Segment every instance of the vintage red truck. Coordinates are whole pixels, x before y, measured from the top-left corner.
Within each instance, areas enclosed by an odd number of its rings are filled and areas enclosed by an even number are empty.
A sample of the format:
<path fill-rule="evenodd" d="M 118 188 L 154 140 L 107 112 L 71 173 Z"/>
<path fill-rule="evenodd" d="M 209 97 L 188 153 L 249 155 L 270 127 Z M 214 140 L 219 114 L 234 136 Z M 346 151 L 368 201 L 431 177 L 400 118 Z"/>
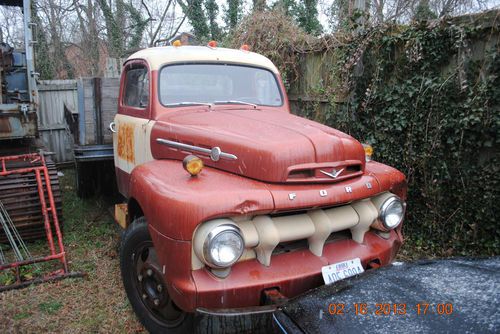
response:
<path fill-rule="evenodd" d="M 145 49 L 134 54 L 124 64 L 120 88 L 118 112 L 110 128 L 114 133 L 115 166 L 119 190 L 128 201 L 116 207 L 116 220 L 126 229 L 122 237 L 120 257 L 124 286 L 132 306 L 142 323 L 152 332 L 183 332 L 190 326 L 194 312 L 258 311 L 267 295 L 293 297 L 311 289 L 392 262 L 402 243 L 401 223 L 404 215 L 407 184 L 404 175 L 395 169 L 370 159 L 371 152 L 351 136 L 329 127 L 291 114 L 285 89 L 277 69 L 269 59 L 244 48 L 239 50 L 205 46 L 169 46 Z"/>

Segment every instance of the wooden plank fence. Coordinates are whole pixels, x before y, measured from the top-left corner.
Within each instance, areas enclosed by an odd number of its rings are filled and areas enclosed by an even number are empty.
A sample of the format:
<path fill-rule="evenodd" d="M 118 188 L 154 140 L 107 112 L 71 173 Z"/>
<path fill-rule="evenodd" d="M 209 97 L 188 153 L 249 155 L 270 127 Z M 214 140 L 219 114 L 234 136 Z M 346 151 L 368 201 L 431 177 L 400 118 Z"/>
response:
<path fill-rule="evenodd" d="M 77 108 L 77 84 L 76 80 L 47 80 L 39 82 L 38 86 L 39 95 L 38 124 L 39 135 L 45 148 L 54 153 L 53 160 L 58 163 L 72 161 L 73 159 L 73 138 L 68 124 L 67 117 L 71 117 L 78 113 Z"/>
<path fill-rule="evenodd" d="M 108 128 L 116 113 L 119 88 L 119 78 L 82 78 L 77 80 L 48 80 L 40 81 L 38 87 L 40 102 L 38 113 L 38 125 L 40 138 L 45 148 L 54 153 L 54 161 L 58 163 L 72 162 L 74 160 L 73 151 L 74 145 L 86 145 L 112 144 L 112 135 Z"/>
<path fill-rule="evenodd" d="M 78 80 L 79 112 L 80 117 L 79 124 L 79 145 L 88 145 L 112 144 L 112 135 L 108 128 L 110 123 L 112 122 L 117 111 L 117 105 L 119 89 L 119 78 L 83 78 Z"/>

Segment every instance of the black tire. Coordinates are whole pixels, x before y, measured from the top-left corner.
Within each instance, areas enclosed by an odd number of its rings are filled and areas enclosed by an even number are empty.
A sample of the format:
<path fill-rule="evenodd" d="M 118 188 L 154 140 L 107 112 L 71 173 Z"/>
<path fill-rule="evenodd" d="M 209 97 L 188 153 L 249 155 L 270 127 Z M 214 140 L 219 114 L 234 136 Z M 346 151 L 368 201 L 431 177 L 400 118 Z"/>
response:
<path fill-rule="evenodd" d="M 140 321 L 150 333 L 191 333 L 193 328 L 193 314 L 184 312 L 178 308 L 168 295 L 166 284 L 163 280 L 151 238 L 148 231 L 146 219 L 142 217 L 135 220 L 127 229 L 122 236 L 120 251 L 120 264 L 123 284 L 132 307 Z"/>

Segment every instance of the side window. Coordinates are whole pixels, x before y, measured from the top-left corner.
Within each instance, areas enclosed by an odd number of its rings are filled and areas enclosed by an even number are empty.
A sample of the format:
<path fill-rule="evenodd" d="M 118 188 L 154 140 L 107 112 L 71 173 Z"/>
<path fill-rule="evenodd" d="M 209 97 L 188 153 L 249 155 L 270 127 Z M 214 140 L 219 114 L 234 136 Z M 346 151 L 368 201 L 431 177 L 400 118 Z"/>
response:
<path fill-rule="evenodd" d="M 135 66 L 126 70 L 125 87 L 123 100 L 123 104 L 127 106 L 139 108 L 144 108 L 148 106 L 149 102 L 149 82 L 148 71 L 145 66 Z"/>

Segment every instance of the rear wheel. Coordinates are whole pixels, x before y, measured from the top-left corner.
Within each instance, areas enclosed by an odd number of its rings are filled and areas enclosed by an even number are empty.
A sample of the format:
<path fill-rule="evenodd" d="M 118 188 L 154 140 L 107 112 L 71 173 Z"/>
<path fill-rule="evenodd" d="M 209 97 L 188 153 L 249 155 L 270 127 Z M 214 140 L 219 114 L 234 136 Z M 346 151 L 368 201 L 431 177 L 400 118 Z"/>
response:
<path fill-rule="evenodd" d="M 191 332 L 193 315 L 185 312 L 178 308 L 170 297 L 163 276 L 161 267 L 147 227 L 146 219 L 142 217 L 135 220 L 123 234 L 120 251 L 120 263 L 123 282 L 128 297 L 133 309 L 141 322 L 150 333 L 184 333 Z"/>

